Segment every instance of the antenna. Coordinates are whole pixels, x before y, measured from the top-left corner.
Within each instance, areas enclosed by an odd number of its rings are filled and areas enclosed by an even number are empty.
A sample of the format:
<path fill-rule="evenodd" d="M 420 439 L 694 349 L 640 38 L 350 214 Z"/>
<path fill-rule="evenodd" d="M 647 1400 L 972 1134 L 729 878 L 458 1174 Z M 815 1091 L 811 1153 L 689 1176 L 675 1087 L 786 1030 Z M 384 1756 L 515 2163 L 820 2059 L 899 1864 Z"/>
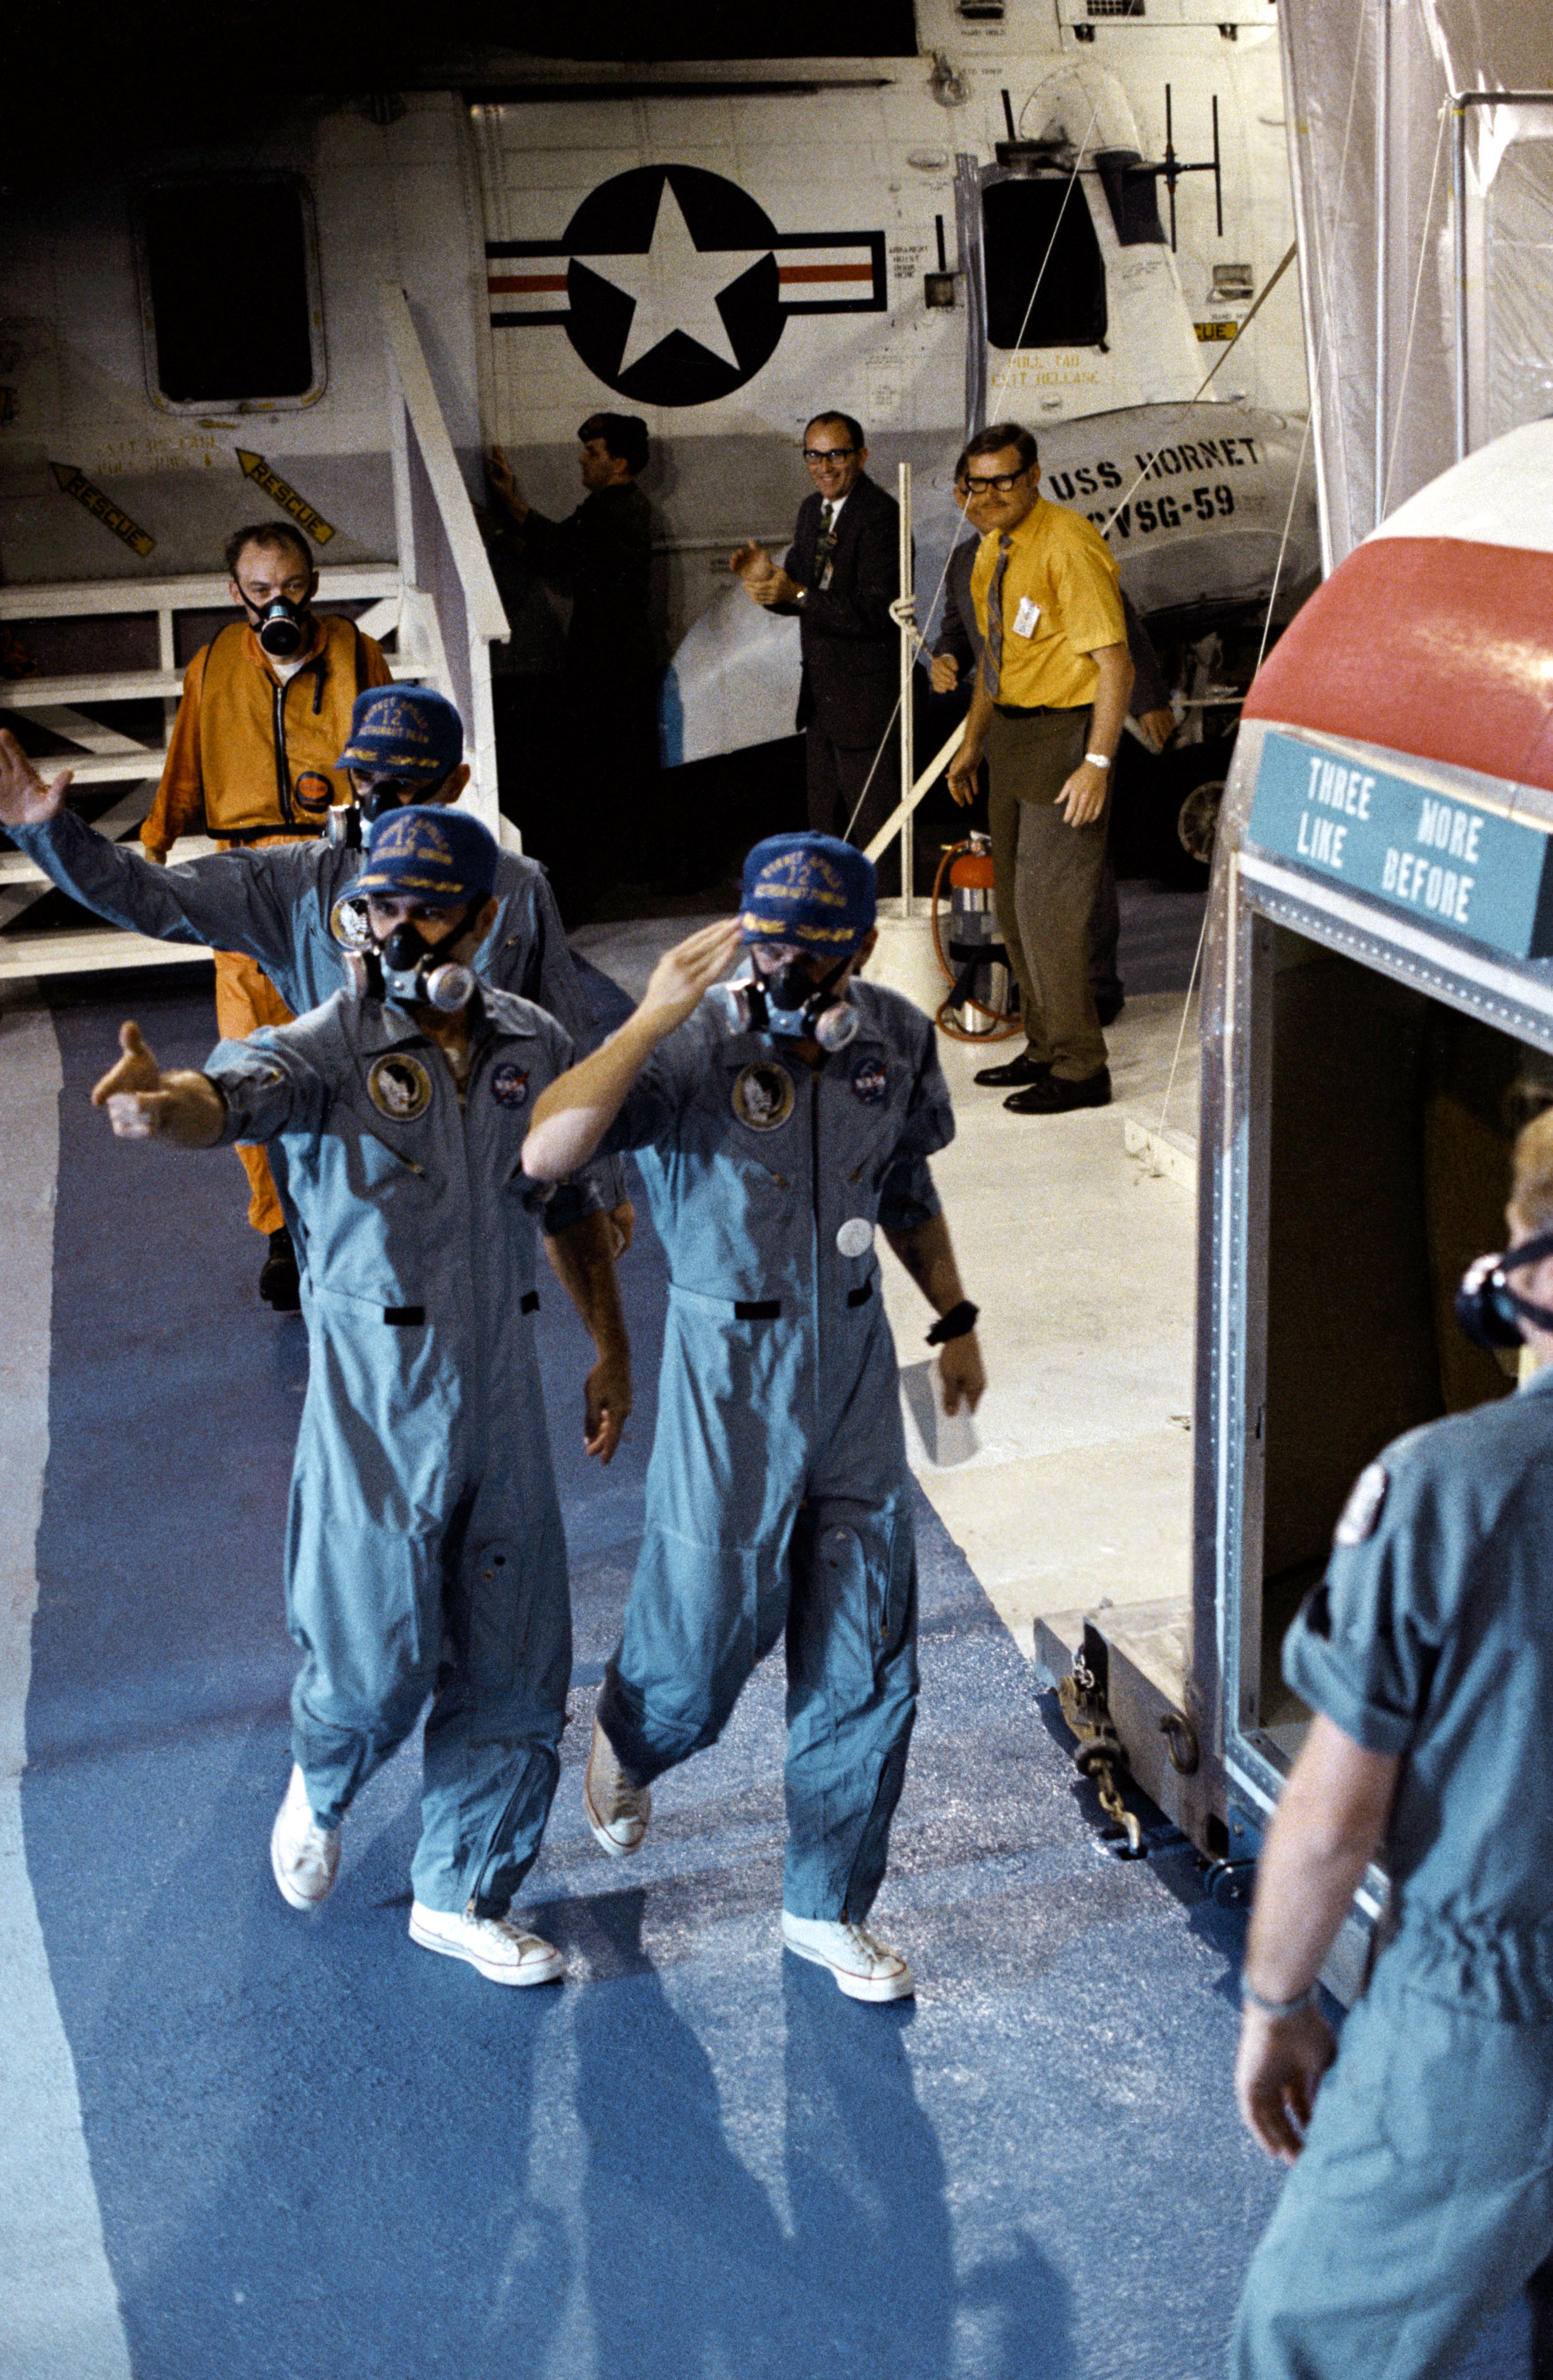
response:
<path fill-rule="evenodd" d="M 1001 95 L 1006 122 L 1008 136 L 1010 142 L 1016 141 L 1019 136 L 1011 105 L 1010 94 L 1008 89 L 1003 89 Z"/>
<path fill-rule="evenodd" d="M 1209 161 L 1181 161 L 1173 141 L 1173 96 L 1171 84 L 1165 84 L 1165 156 L 1162 164 L 1152 165 L 1141 163 L 1127 168 L 1129 179 L 1145 175 L 1165 182 L 1169 199 L 1169 244 L 1173 252 L 1177 246 L 1176 186 L 1181 176 L 1195 172 L 1210 172 L 1214 177 L 1217 237 L 1223 237 L 1222 178 L 1218 103 L 1217 94 L 1212 97 L 1213 155 Z"/>
<path fill-rule="evenodd" d="M 941 212 L 935 217 L 936 240 L 938 271 L 942 273 L 948 271 L 945 237 L 944 218 Z"/>

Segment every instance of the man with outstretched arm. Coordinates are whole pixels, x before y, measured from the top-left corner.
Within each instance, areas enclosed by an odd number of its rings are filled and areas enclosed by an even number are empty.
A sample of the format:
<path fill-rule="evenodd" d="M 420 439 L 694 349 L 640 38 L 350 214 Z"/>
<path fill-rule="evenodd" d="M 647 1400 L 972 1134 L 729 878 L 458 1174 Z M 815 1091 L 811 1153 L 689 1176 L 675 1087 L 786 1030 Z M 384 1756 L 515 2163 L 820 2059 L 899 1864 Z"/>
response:
<path fill-rule="evenodd" d="M 375 819 L 407 804 L 452 806 L 469 783 L 461 720 L 453 705 L 431 688 L 410 685 L 369 688 L 357 698 L 336 767 L 350 785 L 353 800 L 327 811 L 324 838 L 255 846 L 161 867 L 100 834 L 67 805 L 68 769 L 47 784 L 9 733 L 0 729 L 0 825 L 56 886 L 111 923 L 154 938 L 238 953 L 258 964 L 292 1015 L 316 1008 L 345 982 L 348 956 L 363 926 L 358 880 L 365 865 L 362 833 Z M 472 963 L 483 980 L 547 1009 L 579 1049 L 590 1047 L 595 1033 L 545 873 L 534 860 L 502 848 L 495 862 L 494 921 Z M 611 1211 L 618 1255 L 629 1246 L 634 1220 L 620 1166 L 612 1162 L 592 1173 L 582 1195 Z M 295 1253 L 282 1223 L 288 1261 Z"/>
<path fill-rule="evenodd" d="M 965 1297 L 926 1160 L 953 1137 L 953 1120 L 929 1020 L 899 996 L 856 976 L 874 946 L 874 869 L 858 850 L 822 833 L 770 837 L 749 854 L 740 917 L 702 929 L 660 959 L 640 1008 L 603 1047 L 541 1093 L 523 1153 L 535 1179 L 558 1181 L 597 1150 L 635 1149 L 670 1268 L 670 1295 L 643 1542 L 620 1643 L 604 1680 L 583 1795 L 590 1827 L 607 1853 L 634 1852 L 646 1834 L 654 1779 L 716 1740 L 750 1672 L 785 1632 L 789 1679 L 786 1782 L 789 1830 L 782 1927 L 787 1947 L 828 1969 L 849 1997 L 887 2001 L 914 1990 L 910 1964 L 863 1925 L 882 1880 L 915 1710 L 917 1599 L 911 1486 L 905 1461 L 896 1355 L 878 1292 L 877 1225 L 935 1307 L 945 1410 L 976 1406 L 984 1384 L 972 1306 Z M 742 942 L 753 964 L 741 982 L 717 983 Z"/>
<path fill-rule="evenodd" d="M 561 1955 L 507 1914 L 537 1851 L 556 1784 L 571 1658 L 566 1560 L 534 1345 L 534 1212 L 555 1238 L 556 1264 L 598 1354 L 585 1388 L 586 1449 L 607 1463 L 630 1407 L 629 1353 L 615 1288 L 606 1218 L 524 1178 L 520 1154 L 534 1096 L 570 1062 L 573 1045 L 553 1019 L 530 1002 L 479 986 L 470 967 L 494 925 L 496 844 L 480 823 L 459 811 L 409 806 L 378 819 L 357 889 L 366 902 L 367 935 L 352 964 L 357 984 L 291 1024 L 218 1047 L 204 1071 L 162 1075 L 131 1024 L 120 1062 L 93 1091 L 121 1138 L 165 1136 L 199 1148 L 242 1140 L 264 1143 L 301 1256 L 311 1361 L 291 1489 L 287 1553 L 287 1623 L 304 1656 L 293 1695 L 293 1777 L 272 1831 L 272 1871 L 292 1907 L 315 1909 L 335 1884 L 344 1815 L 363 1784 L 409 1734 L 427 1699 L 422 1837 L 412 1867 L 411 1937 L 502 1985 L 557 1979 Z"/>
<path fill-rule="evenodd" d="M 1235 2081 L 1242 2118 L 1260 2145 L 1294 2168 L 1247 2277 L 1230 2351 L 1234 2380 L 1444 2380 L 1464 2369 L 1475 2335 L 1528 2286 L 1536 2330 L 1535 2372 L 1553 2366 L 1553 1783 L 1545 1716 L 1553 1703 L 1553 1111 L 1543 1112 L 1516 1141 L 1508 1255 L 1480 1260 L 1465 1281 L 1458 1309 L 1486 1344 L 1524 1341 L 1538 1366 L 1516 1392 L 1400 1438 L 1362 1473 L 1339 1522 L 1326 1575 L 1308 1596 L 1283 1647 L 1284 1677 L 1315 1717 L 1275 1815 L 1261 1859 L 1242 1982 L 1245 2009 Z M 1316 1979 L 1372 1859 L 1384 1861 L 1391 1894 L 1372 1982 L 1346 2022 L 1339 2052 L 1315 1998 Z"/>

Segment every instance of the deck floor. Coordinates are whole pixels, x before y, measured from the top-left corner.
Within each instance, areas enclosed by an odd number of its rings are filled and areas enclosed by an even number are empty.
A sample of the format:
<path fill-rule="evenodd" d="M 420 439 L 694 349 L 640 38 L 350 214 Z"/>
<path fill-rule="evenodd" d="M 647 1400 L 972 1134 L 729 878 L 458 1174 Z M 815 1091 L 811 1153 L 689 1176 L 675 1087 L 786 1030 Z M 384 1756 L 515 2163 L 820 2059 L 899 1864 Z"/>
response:
<path fill-rule="evenodd" d="M 1145 1864 L 1114 1862 L 1021 1646 L 1042 1597 L 1157 1581 L 1186 1405 L 1188 1193 L 1125 1157 L 1118 1113 L 1026 1124 L 959 1083 L 961 1137 L 941 1170 L 996 1374 L 979 1453 L 966 1470 L 923 1475 L 923 1704 L 878 1925 L 910 1950 L 921 1982 L 914 2005 L 860 2009 L 779 1949 L 781 1673 L 768 1662 L 717 1748 L 663 1783 L 648 1850 L 625 1871 L 597 1855 L 578 1803 L 589 1712 L 631 1573 L 652 1421 L 664 1269 L 649 1228 L 623 1269 L 642 1396 L 627 1448 L 603 1476 L 579 1451 L 582 1336 L 549 1298 L 542 1318 L 551 1422 L 571 1548 L 579 1633 L 563 1785 L 525 1906 L 569 1954 L 562 1990 L 506 1995 L 406 1939 L 416 1747 L 384 1769 L 351 1814 L 336 1894 L 312 1918 L 284 1908 L 268 1876 L 267 1829 L 287 1775 L 290 1647 L 280 1622 L 280 1527 L 306 1356 L 301 1329 L 260 1308 L 234 1160 L 115 1147 L 83 1096 L 131 1012 L 167 1062 L 199 1063 L 212 1041 L 208 991 L 174 971 L 141 980 L 11 988 L 0 1007 L 8 1137 L 0 1220 L 9 1281 L 0 1539 L 0 2371 L 19 2380 L 465 2380 L 475 2372 L 544 2380 L 1210 2380 L 1278 2178 L 1240 2133 L 1229 2093 L 1242 1919 L 1204 1901 L 1192 1855 L 1163 1840 Z M 1165 987 L 1132 1002 L 1117 1035 L 1119 1089 L 1135 1061 L 1143 1098 L 1181 996 Z M 1467 2367 L 1474 2380 L 1525 2369 L 1519 2314 Z"/>

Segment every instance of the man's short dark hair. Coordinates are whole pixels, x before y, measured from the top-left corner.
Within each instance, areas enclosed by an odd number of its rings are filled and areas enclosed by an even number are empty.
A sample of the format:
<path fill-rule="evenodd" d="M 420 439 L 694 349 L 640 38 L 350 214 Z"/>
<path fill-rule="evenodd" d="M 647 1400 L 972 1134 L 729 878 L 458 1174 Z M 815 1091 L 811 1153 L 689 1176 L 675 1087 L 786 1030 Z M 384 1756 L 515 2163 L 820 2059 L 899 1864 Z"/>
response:
<path fill-rule="evenodd" d="M 838 424 L 843 428 L 851 445 L 860 450 L 866 444 L 862 425 L 850 414 L 827 407 L 816 413 L 806 424 L 803 435 L 806 443 L 811 431 L 818 425 L 831 423 Z"/>
<path fill-rule="evenodd" d="M 579 429 L 578 436 L 585 443 L 595 439 L 602 442 L 608 455 L 613 459 L 624 462 L 631 477 L 635 478 L 646 467 L 649 452 L 649 435 L 646 424 L 642 418 L 613 413 L 598 413 L 589 417 Z"/>
<path fill-rule="evenodd" d="M 1018 451 L 1021 468 L 1027 468 L 1038 461 L 1038 447 L 1034 436 L 1019 422 L 1007 421 L 988 426 L 968 442 L 957 467 L 957 477 L 960 476 L 970 459 L 988 456 L 1012 448 Z"/>
<path fill-rule="evenodd" d="M 285 547 L 295 552 L 311 577 L 314 567 L 312 553 L 304 535 L 292 524 L 283 521 L 271 521 L 242 528 L 229 536 L 225 547 L 225 558 L 229 578 L 235 579 L 239 558 L 247 546 L 255 545 L 265 548 Z"/>

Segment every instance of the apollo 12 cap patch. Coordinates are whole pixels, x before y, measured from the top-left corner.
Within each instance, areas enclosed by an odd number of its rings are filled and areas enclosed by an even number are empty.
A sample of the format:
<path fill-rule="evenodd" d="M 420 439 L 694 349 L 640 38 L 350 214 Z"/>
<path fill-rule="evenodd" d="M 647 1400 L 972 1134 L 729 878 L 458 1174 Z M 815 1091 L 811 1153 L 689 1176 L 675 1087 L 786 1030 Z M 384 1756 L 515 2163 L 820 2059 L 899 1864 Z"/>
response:
<path fill-rule="evenodd" d="M 1373 1534 L 1384 1507 L 1389 1485 L 1388 1475 L 1383 1464 L 1374 1462 L 1363 1470 L 1355 1483 L 1336 1526 L 1333 1544 L 1339 1548 L 1352 1548 L 1363 1542 Z"/>

